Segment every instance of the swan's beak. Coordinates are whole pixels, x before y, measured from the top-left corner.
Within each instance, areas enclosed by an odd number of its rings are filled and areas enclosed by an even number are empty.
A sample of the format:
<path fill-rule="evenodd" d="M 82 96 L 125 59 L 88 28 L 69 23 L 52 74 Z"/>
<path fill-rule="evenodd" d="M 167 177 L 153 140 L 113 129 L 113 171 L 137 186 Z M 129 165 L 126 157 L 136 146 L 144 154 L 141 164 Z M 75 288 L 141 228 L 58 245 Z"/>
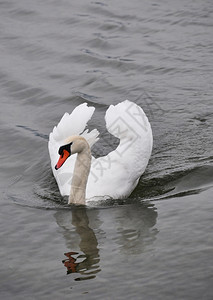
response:
<path fill-rule="evenodd" d="M 70 155 L 70 153 L 66 150 L 64 150 L 62 154 L 61 154 L 59 159 L 55 167 L 56 170 L 58 170 L 65 162 Z"/>

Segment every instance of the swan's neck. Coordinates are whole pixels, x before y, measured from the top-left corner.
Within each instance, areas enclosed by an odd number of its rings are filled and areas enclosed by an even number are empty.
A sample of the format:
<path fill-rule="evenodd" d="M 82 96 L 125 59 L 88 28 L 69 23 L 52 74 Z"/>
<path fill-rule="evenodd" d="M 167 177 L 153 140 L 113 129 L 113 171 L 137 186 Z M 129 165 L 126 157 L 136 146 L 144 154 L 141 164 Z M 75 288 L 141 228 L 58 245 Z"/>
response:
<path fill-rule="evenodd" d="M 86 187 L 91 165 L 91 153 L 89 145 L 86 145 L 85 149 L 79 153 L 78 153 L 74 169 L 74 173 L 72 179 L 69 200 L 68 204 L 74 204 L 85 205 Z"/>

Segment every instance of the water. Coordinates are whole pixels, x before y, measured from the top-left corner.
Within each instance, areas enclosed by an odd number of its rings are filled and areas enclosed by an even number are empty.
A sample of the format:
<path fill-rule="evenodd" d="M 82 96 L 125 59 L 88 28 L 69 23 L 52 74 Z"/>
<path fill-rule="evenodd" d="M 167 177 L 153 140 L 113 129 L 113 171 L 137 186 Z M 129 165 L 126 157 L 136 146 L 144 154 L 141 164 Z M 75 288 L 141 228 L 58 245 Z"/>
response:
<path fill-rule="evenodd" d="M 213 119 L 212 85 L 213 69 L 212 59 L 213 49 L 213 1 L 130 1 L 39 1 L 0 1 L 0 88 L 1 110 L 0 114 L 1 202 L 1 269 L 0 273 L 1 283 L 0 293 L 2 299 L 68 299 L 72 298 L 90 299 L 212 299 L 213 269 L 211 262 L 213 257 L 213 228 L 212 221 L 213 163 L 212 139 Z M 117 103 L 127 98 L 142 106 L 148 117 L 153 128 L 154 148 L 150 162 L 136 189 L 128 199 L 92 204 L 87 208 L 68 208 L 59 193 L 51 171 L 47 148 L 48 134 L 58 122 L 65 111 L 71 112 L 75 106 L 85 101 L 97 108 L 89 127 L 98 127 L 102 137 L 93 150 L 95 156 L 104 155 L 117 145 L 106 132 L 103 118 L 108 105 Z"/>

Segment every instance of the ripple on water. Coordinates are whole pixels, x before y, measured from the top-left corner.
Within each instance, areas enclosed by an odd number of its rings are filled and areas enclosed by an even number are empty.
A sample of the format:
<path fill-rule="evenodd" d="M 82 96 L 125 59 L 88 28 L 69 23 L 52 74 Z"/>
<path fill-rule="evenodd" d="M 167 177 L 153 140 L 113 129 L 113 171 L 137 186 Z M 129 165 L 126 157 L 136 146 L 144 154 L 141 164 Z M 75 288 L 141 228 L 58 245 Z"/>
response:
<path fill-rule="evenodd" d="M 213 166 L 207 165 L 173 173 L 157 178 L 151 178 L 147 179 L 142 177 L 134 192 L 127 199 L 109 199 L 108 197 L 91 199 L 87 202 L 87 206 L 91 208 L 107 208 L 119 206 L 144 203 L 144 201 L 149 201 L 173 198 L 194 194 L 199 194 L 200 192 L 213 186 Z M 32 172 L 31 168 L 22 175 L 23 176 L 18 177 L 8 189 L 6 194 L 8 198 L 12 199 L 15 203 L 26 206 L 48 209 L 70 209 L 72 206 L 67 205 L 68 199 L 67 197 L 61 197 L 55 180 L 50 170 L 44 170 L 42 177 L 40 174 L 40 170 L 37 170 L 38 178 L 34 177 L 35 182 L 31 185 L 27 185 L 27 178 L 29 181 L 30 176 L 35 176 L 37 172 Z"/>

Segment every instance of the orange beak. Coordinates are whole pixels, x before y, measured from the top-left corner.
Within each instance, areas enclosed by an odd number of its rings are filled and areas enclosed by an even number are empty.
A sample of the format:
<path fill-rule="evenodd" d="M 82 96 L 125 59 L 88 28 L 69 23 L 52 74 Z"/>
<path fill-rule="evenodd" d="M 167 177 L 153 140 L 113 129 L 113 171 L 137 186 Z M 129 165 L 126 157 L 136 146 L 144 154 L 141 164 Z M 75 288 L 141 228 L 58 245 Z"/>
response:
<path fill-rule="evenodd" d="M 63 153 L 61 154 L 59 159 L 55 167 L 56 170 L 58 170 L 65 162 L 70 155 L 70 154 L 67 150 L 63 150 Z"/>

